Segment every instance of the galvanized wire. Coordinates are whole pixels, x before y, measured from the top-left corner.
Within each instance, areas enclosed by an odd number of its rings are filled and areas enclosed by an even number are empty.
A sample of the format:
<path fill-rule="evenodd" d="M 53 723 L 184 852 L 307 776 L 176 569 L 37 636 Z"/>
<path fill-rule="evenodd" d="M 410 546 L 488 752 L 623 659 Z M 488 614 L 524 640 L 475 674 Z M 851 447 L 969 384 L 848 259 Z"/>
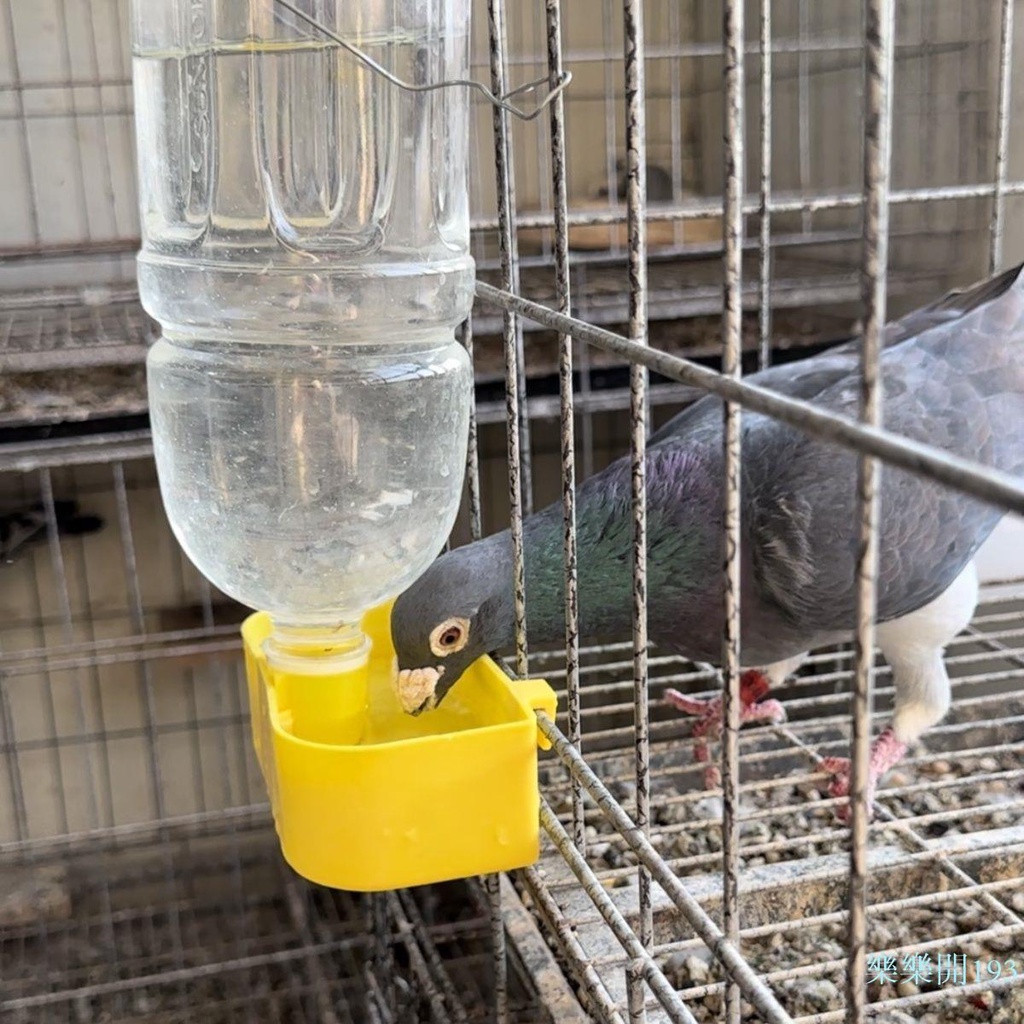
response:
<path fill-rule="evenodd" d="M 487 896 L 491 941 L 491 955 L 492 975 L 494 982 L 494 1017 L 496 1024 L 509 1024 L 509 978 L 507 949 L 503 911 L 500 874 L 490 874 L 484 877 L 484 888 Z"/>
<path fill-rule="evenodd" d="M 563 506 L 563 557 L 565 600 L 565 643 L 568 734 L 571 741 L 581 750 L 581 705 L 579 687 L 578 573 L 577 560 L 576 487 L 576 463 L 573 340 L 567 333 L 558 336 L 559 356 L 559 412 L 562 502 Z M 554 256 L 556 298 L 559 311 L 568 315 L 571 309 L 567 215 L 568 203 L 564 109 L 562 98 L 558 96 L 550 107 L 552 183 L 556 234 Z M 561 0 L 546 0 L 547 55 L 549 74 L 557 78 L 562 70 Z M 573 841 L 580 852 L 585 854 L 585 837 L 582 787 L 575 782 L 571 788 L 573 807 Z"/>
<path fill-rule="evenodd" d="M 447 88 L 467 88 L 475 91 L 502 113 L 510 114 L 524 121 L 533 121 L 568 87 L 572 77 L 568 71 L 555 78 L 540 78 L 509 90 L 502 87 L 493 92 L 477 81 L 465 79 L 451 79 L 434 83 L 418 84 L 405 81 L 389 71 L 352 42 L 345 39 L 310 14 L 288 0 L 273 0 L 276 4 L 286 10 L 310 28 L 322 34 L 341 47 L 376 74 L 401 90 L 412 93 L 429 92 Z M 533 109 L 525 110 L 510 102 L 512 98 L 538 91 L 543 86 L 549 87 L 547 92 Z"/>
<path fill-rule="evenodd" d="M 721 661 L 723 688 L 721 757 L 723 802 L 722 838 L 723 850 L 723 923 L 727 940 L 738 948 L 740 927 L 739 910 L 739 777 L 741 585 L 741 446 L 742 412 L 738 403 L 723 402 L 723 475 L 724 625 Z M 727 378 L 738 380 L 742 372 L 742 242 L 744 226 L 741 204 L 745 186 L 744 33 L 744 0 L 725 0 L 723 5 L 725 112 L 723 163 L 725 172 L 723 281 L 722 374 Z M 726 988 L 726 1024 L 739 1024 L 741 1015 L 741 992 L 735 981 Z"/>
<path fill-rule="evenodd" d="M 508 459 L 508 477 L 512 548 L 516 636 L 516 673 L 525 677 L 527 666 L 526 603 L 522 521 L 524 509 L 528 511 L 530 506 L 529 429 L 524 416 L 525 377 L 522 333 L 515 311 L 507 310 L 503 321 Z M 506 112 L 496 106 L 493 117 L 503 286 L 507 292 L 517 293 L 519 288 L 517 249 L 513 224 L 515 205 L 509 125 Z M 503 0 L 488 0 L 489 46 L 492 82 L 499 91 L 505 79 L 505 53 L 506 47 L 505 8 Z"/>
<path fill-rule="evenodd" d="M 853 711 L 850 774 L 851 856 L 849 890 L 849 963 L 846 994 L 848 1024 L 861 1024 L 867 999 L 867 948 L 868 820 L 872 812 L 868 796 L 871 750 L 871 710 L 874 678 L 876 594 L 878 571 L 879 497 L 880 467 L 872 455 L 861 454 L 858 464 L 857 511 L 859 530 L 856 570 L 856 626 L 854 645 Z M 892 88 L 895 0 L 867 0 L 865 7 L 864 219 L 863 285 L 864 327 L 861 343 L 860 417 L 862 422 L 877 429 L 882 421 L 882 383 L 880 379 L 880 357 L 885 327 L 892 119 Z"/>
<path fill-rule="evenodd" d="M 646 834 L 650 822 L 649 785 L 648 636 L 647 583 L 647 517 L 646 462 L 648 422 L 647 371 L 641 364 L 630 364 L 630 450 L 632 533 L 632 600 L 635 782 L 636 786 L 635 823 Z M 624 0 L 624 54 L 626 121 L 627 270 L 629 286 L 629 336 L 637 346 L 647 345 L 647 242 L 645 213 L 647 205 L 646 106 L 643 0 Z M 650 877 L 640 864 L 637 871 L 640 942 L 646 948 L 653 940 Z"/>
<path fill-rule="evenodd" d="M 989 269 L 992 274 L 1002 265 L 1006 199 L 1005 193 L 1009 148 L 1009 140 L 1012 105 L 1012 84 L 1013 66 L 1012 55 L 1014 38 L 1014 15 L 1015 5 L 1013 0 L 1001 0 L 1001 17 L 999 73 L 999 90 L 997 110 L 997 138 L 995 160 L 995 186 L 990 235 L 990 252 Z"/>
<path fill-rule="evenodd" d="M 525 559 L 523 543 L 523 514 L 532 511 L 532 483 L 529 421 L 525 414 L 525 362 L 521 324 L 512 311 L 506 311 L 503 328 L 506 398 L 510 524 L 513 558 L 513 587 L 515 618 L 515 671 L 520 678 L 528 673 Z M 495 105 L 493 115 L 496 177 L 500 232 L 502 281 L 505 288 L 514 291 L 519 289 L 518 249 L 514 225 L 516 201 L 508 111 Z M 500 879 L 493 875 L 484 880 L 490 909 L 492 961 L 495 978 L 495 1024 L 509 1024 L 508 959 L 506 950 Z M 501 95 L 506 89 L 506 56 L 507 44 L 504 0 L 488 0 L 488 31 L 491 81 L 494 94 Z"/>
<path fill-rule="evenodd" d="M 772 331 L 771 279 L 771 213 L 769 209 L 772 187 L 772 52 L 772 0 L 760 0 L 759 38 L 760 42 L 760 115 L 759 132 L 760 140 L 759 283 L 758 296 L 759 310 L 758 365 L 761 370 L 771 363 Z"/>

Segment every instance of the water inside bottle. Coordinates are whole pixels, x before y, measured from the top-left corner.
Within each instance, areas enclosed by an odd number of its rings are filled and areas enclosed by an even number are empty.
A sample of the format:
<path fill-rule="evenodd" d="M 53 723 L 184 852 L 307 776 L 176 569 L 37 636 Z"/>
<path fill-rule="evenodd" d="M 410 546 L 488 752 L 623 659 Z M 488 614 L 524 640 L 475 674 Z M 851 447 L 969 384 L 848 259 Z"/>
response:
<path fill-rule="evenodd" d="M 283 621 L 319 625 L 353 618 L 410 583 L 439 551 L 455 517 L 461 490 L 472 383 L 471 367 L 453 332 L 471 308 L 473 281 L 466 188 L 468 101 L 464 88 L 412 93 L 397 88 L 333 42 L 311 39 L 274 19 L 273 5 L 218 5 L 192 0 L 192 6 L 155 6 L 137 31 L 134 69 L 144 248 L 139 259 L 139 296 L 165 332 L 148 361 L 151 415 L 161 490 L 172 527 L 191 560 L 222 591 Z M 402 13 L 421 27 L 364 33 L 350 40 L 404 81 L 427 85 L 466 71 L 468 19 L 413 4 Z M 370 4 L 334 9 L 335 21 L 379 25 L 394 11 Z M 248 37 L 262 17 L 263 38 Z M 190 45 L 163 45 L 184 35 Z"/>
<path fill-rule="evenodd" d="M 386 321 L 390 309 L 417 322 L 460 319 L 450 312 L 466 300 L 468 220 L 466 189 L 466 93 L 460 88 L 413 94 L 398 89 L 333 42 L 295 39 L 215 42 L 202 49 L 139 51 L 134 64 L 143 227 L 146 243 L 140 262 L 140 288 L 162 322 L 212 321 L 225 326 L 252 315 L 252 295 L 240 273 L 262 276 L 260 305 L 274 310 L 284 329 L 304 331 L 323 325 L 346 323 L 354 330 L 375 330 L 374 313 Z M 405 81 L 423 84 L 442 80 L 453 49 L 465 45 L 465 37 L 417 39 L 407 31 L 358 39 L 359 47 Z"/>
<path fill-rule="evenodd" d="M 463 348 L 454 342 L 402 353 L 392 345 L 333 349 L 293 348 L 268 376 L 265 348 L 249 344 L 200 352 L 161 341 L 151 354 L 149 368 L 151 413 L 162 496 L 173 528 L 187 553 L 217 587 L 239 600 L 291 622 L 327 623 L 356 620 L 366 608 L 405 589 L 437 555 L 458 509 L 466 447 L 471 369 Z"/>

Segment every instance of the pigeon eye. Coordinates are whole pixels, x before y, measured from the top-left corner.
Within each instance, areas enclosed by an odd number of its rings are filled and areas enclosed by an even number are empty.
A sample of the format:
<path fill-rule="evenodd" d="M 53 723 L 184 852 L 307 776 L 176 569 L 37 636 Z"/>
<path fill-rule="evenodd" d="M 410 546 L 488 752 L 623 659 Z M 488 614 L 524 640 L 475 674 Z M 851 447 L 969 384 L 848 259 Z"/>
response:
<path fill-rule="evenodd" d="M 433 654 L 439 657 L 444 657 L 462 650 L 468 641 L 469 629 L 469 621 L 464 618 L 452 618 L 442 623 L 433 630 L 430 637 L 430 647 Z"/>
<path fill-rule="evenodd" d="M 454 646 L 462 636 L 462 630 L 458 627 L 453 626 L 446 630 L 439 639 L 440 646 L 447 648 Z"/>

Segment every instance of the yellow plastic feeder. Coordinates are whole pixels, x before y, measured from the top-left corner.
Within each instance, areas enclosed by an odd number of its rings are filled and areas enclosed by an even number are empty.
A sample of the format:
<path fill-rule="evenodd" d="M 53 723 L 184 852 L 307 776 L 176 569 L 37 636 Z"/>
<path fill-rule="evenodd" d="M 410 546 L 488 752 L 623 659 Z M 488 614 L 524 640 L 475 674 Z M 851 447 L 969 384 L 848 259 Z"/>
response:
<path fill-rule="evenodd" d="M 322 885 L 354 891 L 380 891 L 517 868 L 533 863 L 539 855 L 537 748 L 549 746 L 537 729 L 535 710 L 555 716 L 556 695 L 544 680 L 512 681 L 489 656 L 471 665 L 438 708 L 414 718 L 402 711 L 392 685 L 394 652 L 389 629 L 390 603 L 367 612 L 362 625 L 371 642 L 365 687 L 343 677 L 292 674 L 270 666 L 264 648 L 272 628 L 267 614 L 253 614 L 243 625 L 254 744 L 267 787 L 284 858 L 300 875 Z"/>

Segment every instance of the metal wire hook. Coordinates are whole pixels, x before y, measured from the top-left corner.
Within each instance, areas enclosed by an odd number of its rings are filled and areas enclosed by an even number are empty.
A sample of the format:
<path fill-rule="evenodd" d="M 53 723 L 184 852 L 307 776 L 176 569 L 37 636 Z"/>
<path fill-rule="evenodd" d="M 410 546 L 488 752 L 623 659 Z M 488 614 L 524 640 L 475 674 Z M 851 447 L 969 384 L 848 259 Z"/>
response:
<path fill-rule="evenodd" d="M 471 79 L 454 79 L 441 82 L 419 85 L 409 83 L 397 77 L 364 52 L 288 0 L 274 0 L 278 5 L 284 8 L 311 27 L 329 38 L 373 71 L 400 89 L 413 93 L 422 93 L 450 87 L 465 87 L 476 90 L 495 106 L 525 121 L 530 121 L 538 117 L 559 94 L 565 90 L 572 80 L 572 73 L 566 70 L 561 73 L 553 84 L 549 77 L 539 78 L 511 90 L 500 97 L 496 96 L 481 83 Z M 525 110 L 507 101 L 537 90 L 546 85 L 550 87 L 549 91 L 533 110 Z"/>

